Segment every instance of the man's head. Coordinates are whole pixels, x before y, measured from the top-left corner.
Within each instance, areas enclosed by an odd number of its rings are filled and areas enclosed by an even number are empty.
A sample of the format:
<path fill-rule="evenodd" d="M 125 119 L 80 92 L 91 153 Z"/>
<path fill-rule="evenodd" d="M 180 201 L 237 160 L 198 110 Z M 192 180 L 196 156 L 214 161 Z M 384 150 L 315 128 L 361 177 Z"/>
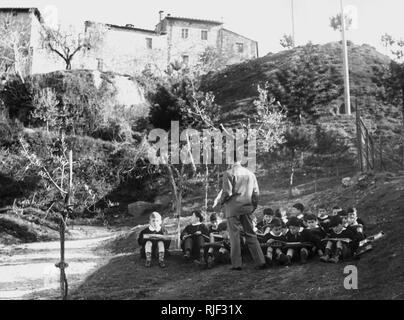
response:
<path fill-rule="evenodd" d="M 330 228 L 336 233 L 340 233 L 343 229 L 344 228 L 342 219 L 340 216 L 336 215 L 337 216 L 333 216 L 330 218 L 330 222 L 329 224 Z"/>
<path fill-rule="evenodd" d="M 287 223 L 287 227 L 288 227 L 291 234 L 294 235 L 298 234 L 300 230 L 301 226 L 302 228 L 302 223 L 300 219 L 299 219 L 295 216 L 294 216 L 290 218 Z"/>
<path fill-rule="evenodd" d="M 270 208 L 265 208 L 263 211 L 263 221 L 268 224 L 271 222 L 274 217 L 275 214 L 274 213 L 272 209 Z"/>
<path fill-rule="evenodd" d="M 310 214 L 305 215 L 304 219 L 306 223 L 308 229 L 314 229 L 318 227 L 318 222 L 317 218 L 314 214 L 308 213 Z"/>
<path fill-rule="evenodd" d="M 270 229 L 273 234 L 279 236 L 282 234 L 283 230 L 282 222 L 280 218 L 274 217 L 271 223 Z"/>
<path fill-rule="evenodd" d="M 162 223 L 162 219 L 161 215 L 157 212 L 152 212 L 149 217 L 149 223 L 152 228 L 156 229 L 160 228 Z"/>

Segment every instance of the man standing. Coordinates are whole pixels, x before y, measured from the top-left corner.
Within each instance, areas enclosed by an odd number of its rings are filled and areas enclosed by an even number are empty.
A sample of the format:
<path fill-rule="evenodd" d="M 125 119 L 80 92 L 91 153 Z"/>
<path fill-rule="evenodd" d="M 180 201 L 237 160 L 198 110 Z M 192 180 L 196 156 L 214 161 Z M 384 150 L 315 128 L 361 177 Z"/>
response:
<path fill-rule="evenodd" d="M 242 263 L 240 241 L 240 231 L 243 229 L 247 245 L 255 263 L 257 264 L 256 269 L 262 269 L 266 268 L 265 259 L 256 235 L 253 229 L 252 218 L 252 214 L 258 204 L 259 189 L 256 177 L 251 171 L 241 165 L 239 160 L 223 175 L 223 189 L 222 202 L 225 206 L 225 214 L 227 219 L 231 248 L 231 254 L 232 270 L 241 270 Z"/>

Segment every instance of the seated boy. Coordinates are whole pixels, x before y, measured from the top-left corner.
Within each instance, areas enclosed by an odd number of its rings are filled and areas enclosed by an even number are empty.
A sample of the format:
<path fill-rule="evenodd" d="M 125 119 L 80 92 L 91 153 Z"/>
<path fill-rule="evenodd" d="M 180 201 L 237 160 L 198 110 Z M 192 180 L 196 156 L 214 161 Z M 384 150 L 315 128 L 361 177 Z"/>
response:
<path fill-rule="evenodd" d="M 285 242 L 286 238 L 283 232 L 283 224 L 280 218 L 275 217 L 272 221 L 270 227 L 270 231 L 265 234 L 263 244 L 264 242 L 263 248 L 267 265 L 272 265 L 274 259 L 282 263 L 286 262 L 286 257 L 282 250 L 280 246 L 271 246 L 271 244 L 275 244 L 276 241 L 280 241 Z"/>
<path fill-rule="evenodd" d="M 320 225 L 324 225 L 328 224 L 330 220 L 328 214 L 327 215 L 327 210 L 325 205 L 322 204 L 318 207 L 317 218 Z"/>
<path fill-rule="evenodd" d="M 305 219 L 307 227 L 305 230 L 306 233 L 310 234 L 310 238 L 314 245 L 312 249 L 313 253 L 317 252 L 321 256 L 323 255 L 322 246 L 321 240 L 325 238 L 327 234 L 323 228 L 318 224 L 318 220 L 315 214 L 314 214 L 308 213 L 310 214 L 305 215 L 304 219 Z"/>
<path fill-rule="evenodd" d="M 347 219 L 347 223 L 348 227 L 346 228 L 350 228 L 356 231 L 359 235 L 361 240 L 365 239 L 366 237 L 364 230 L 364 221 L 357 217 L 357 212 L 356 208 L 348 208 L 347 211 L 348 216 Z"/>
<path fill-rule="evenodd" d="M 325 262 L 330 262 L 337 263 L 341 260 L 345 259 L 352 256 L 358 248 L 359 242 L 359 238 L 357 233 L 351 230 L 344 227 L 342 217 L 337 215 L 332 217 L 330 222 L 330 226 L 331 230 L 329 234 L 329 239 L 334 239 L 326 241 L 324 255 L 319 258 Z"/>
<path fill-rule="evenodd" d="M 257 228 L 260 233 L 265 234 L 270 231 L 270 224 L 274 217 L 274 213 L 272 209 L 270 208 L 265 208 L 263 211 L 263 216 L 262 221 L 261 221 L 257 224 Z"/>
<path fill-rule="evenodd" d="M 292 217 L 294 216 L 300 219 L 303 219 L 304 213 L 304 209 L 305 211 L 304 205 L 301 203 L 297 203 L 292 206 L 292 208 L 290 214 Z"/>
<path fill-rule="evenodd" d="M 295 216 L 290 218 L 287 224 L 289 230 L 285 236 L 287 242 L 293 242 L 308 243 L 312 244 L 313 240 L 311 234 L 307 232 L 303 227 L 303 222 Z M 309 256 L 309 250 L 313 245 L 307 245 L 300 248 L 287 248 L 286 257 L 286 261 L 285 265 L 290 265 L 293 260 L 299 260 L 303 263 L 306 263 Z"/>
<path fill-rule="evenodd" d="M 212 268 L 215 263 L 225 262 L 229 262 L 230 258 L 229 254 L 230 252 L 230 247 L 229 238 L 227 230 L 227 222 L 223 221 L 219 223 L 219 219 L 215 213 L 211 213 L 210 220 L 211 224 L 209 228 L 210 243 L 204 245 L 207 250 L 207 258 L 206 263 L 208 268 Z M 220 241 L 216 241 L 219 239 L 214 236 L 220 236 Z"/>
<path fill-rule="evenodd" d="M 164 260 L 166 250 L 168 249 L 170 244 L 170 240 L 150 239 L 145 239 L 145 235 L 166 235 L 167 231 L 162 227 L 162 219 L 160 214 L 156 212 L 150 213 L 149 222 L 149 226 L 145 229 L 141 231 L 138 238 L 138 242 L 141 247 L 141 257 L 146 259 L 145 267 L 151 267 L 152 256 L 158 255 L 159 267 L 165 268 L 166 266 Z"/>
<path fill-rule="evenodd" d="M 205 265 L 204 250 L 204 246 L 205 242 L 209 241 L 209 230 L 203 222 L 204 218 L 200 210 L 196 210 L 192 212 L 191 220 L 191 224 L 187 225 L 182 232 L 180 236 L 182 241 L 181 246 L 184 252 L 184 258 L 189 261 L 193 257 L 199 257 L 199 262 L 197 259 L 198 264 Z"/>

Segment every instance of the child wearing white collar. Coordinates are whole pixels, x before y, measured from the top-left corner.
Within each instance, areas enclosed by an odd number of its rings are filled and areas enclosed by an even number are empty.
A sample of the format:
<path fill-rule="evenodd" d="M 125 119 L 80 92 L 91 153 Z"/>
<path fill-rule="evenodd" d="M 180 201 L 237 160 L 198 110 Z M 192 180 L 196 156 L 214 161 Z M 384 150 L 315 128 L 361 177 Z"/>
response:
<path fill-rule="evenodd" d="M 164 260 L 166 250 L 170 244 L 170 240 L 150 239 L 146 239 L 143 237 L 147 234 L 164 235 L 168 233 L 162 226 L 162 220 L 161 215 L 157 212 L 152 212 L 149 218 L 149 226 L 145 229 L 141 231 L 138 238 L 138 242 L 141 247 L 141 256 L 146 258 L 145 267 L 151 267 L 152 256 L 158 254 L 158 262 L 161 269 L 166 267 Z"/>

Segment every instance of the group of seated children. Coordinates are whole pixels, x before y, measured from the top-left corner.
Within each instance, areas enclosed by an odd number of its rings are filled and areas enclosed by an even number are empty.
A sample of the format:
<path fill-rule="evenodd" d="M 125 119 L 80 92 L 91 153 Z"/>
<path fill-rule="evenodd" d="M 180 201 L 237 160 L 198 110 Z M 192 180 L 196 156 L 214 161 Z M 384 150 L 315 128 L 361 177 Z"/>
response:
<path fill-rule="evenodd" d="M 359 242 L 365 238 L 362 220 L 358 219 L 356 208 L 350 208 L 346 211 L 339 207 L 334 207 L 329 215 L 324 205 L 319 207 L 317 215 L 310 213 L 304 214 L 304 206 L 300 203 L 296 203 L 288 214 L 283 208 L 274 211 L 270 208 L 264 209 L 262 220 L 258 223 L 253 220 L 254 228 L 266 258 L 267 265 L 272 265 L 276 262 L 282 265 L 289 265 L 294 261 L 300 261 L 305 264 L 308 259 L 318 254 L 321 261 L 336 263 L 341 260 L 353 256 L 359 246 Z M 193 259 L 200 266 L 210 268 L 217 263 L 230 263 L 230 244 L 226 221 L 222 221 L 216 213 L 211 214 L 209 227 L 204 222 L 204 215 L 200 210 L 192 211 L 191 222 L 182 231 L 180 237 L 185 260 Z M 157 257 L 160 268 L 165 266 L 164 258 L 171 241 L 163 237 L 168 233 L 162 226 L 160 213 L 154 212 L 150 216 L 149 227 L 140 232 L 138 242 L 141 247 L 141 256 L 146 259 L 146 267 L 150 267 L 153 256 Z M 243 245 L 243 238 L 239 239 Z"/>
<path fill-rule="evenodd" d="M 269 208 L 264 210 L 264 214 L 262 222 L 257 225 L 258 238 L 264 251 L 266 258 L 267 264 L 271 265 L 275 262 L 284 265 L 289 265 L 294 261 L 300 261 L 305 264 L 309 258 L 317 254 L 320 256 L 320 260 L 326 262 L 332 262 L 336 263 L 342 260 L 353 256 L 358 248 L 359 242 L 365 238 L 363 227 L 363 223 L 357 216 L 356 208 L 350 208 L 346 211 L 339 207 L 334 207 L 331 214 L 327 214 L 325 206 L 320 206 L 317 215 L 310 213 L 304 214 L 304 206 L 299 203 L 294 205 L 286 222 L 282 218 L 279 212 L 275 213 Z"/>

